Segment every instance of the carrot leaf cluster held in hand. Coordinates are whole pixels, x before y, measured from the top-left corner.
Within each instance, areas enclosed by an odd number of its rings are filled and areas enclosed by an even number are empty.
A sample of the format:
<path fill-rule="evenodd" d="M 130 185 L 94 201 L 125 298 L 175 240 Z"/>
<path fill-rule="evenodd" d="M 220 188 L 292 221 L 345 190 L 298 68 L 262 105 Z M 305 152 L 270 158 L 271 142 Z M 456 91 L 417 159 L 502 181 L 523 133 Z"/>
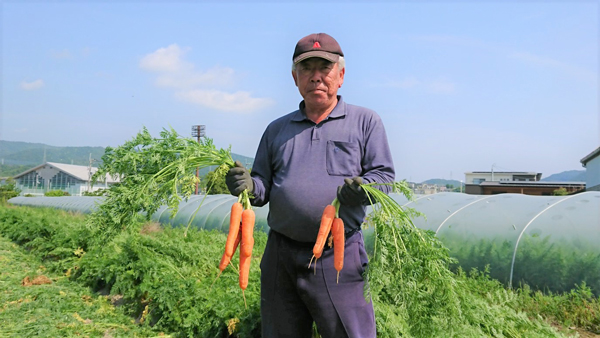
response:
<path fill-rule="evenodd" d="M 163 205 L 167 205 L 171 210 L 171 215 L 175 214 L 182 199 L 188 198 L 194 191 L 199 180 L 196 176 L 196 170 L 212 166 L 217 166 L 216 174 L 225 174 L 234 164 L 230 149 L 217 149 L 210 138 L 201 138 L 199 142 L 192 138 L 181 137 L 174 129 L 164 129 L 158 138 L 152 137 L 145 126 L 133 139 L 116 148 L 107 147 L 98 170 L 93 177 L 95 182 L 108 175 L 119 179 L 120 183 L 110 189 L 106 198 L 94 216 L 102 219 L 101 226 L 115 230 L 125 227 L 141 213 L 148 219 Z"/>

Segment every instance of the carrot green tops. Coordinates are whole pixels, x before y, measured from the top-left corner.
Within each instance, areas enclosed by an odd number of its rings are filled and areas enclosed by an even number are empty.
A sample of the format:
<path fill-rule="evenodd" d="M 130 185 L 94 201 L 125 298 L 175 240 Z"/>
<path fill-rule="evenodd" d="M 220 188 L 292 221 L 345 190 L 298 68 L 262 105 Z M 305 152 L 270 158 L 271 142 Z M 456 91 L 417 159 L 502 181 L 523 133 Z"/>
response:
<path fill-rule="evenodd" d="M 261 206 L 269 202 L 268 224 L 270 228 L 294 240 L 304 242 L 315 242 L 323 210 L 336 196 L 338 186 L 344 185 L 344 178 L 362 177 L 364 183 L 392 183 L 395 177 L 393 162 L 384 127 L 380 118 L 374 111 L 345 103 L 338 95 L 338 104 L 326 119 L 317 124 L 307 118 L 304 112 L 304 102 L 300 102 L 300 109 L 275 120 L 266 128 L 259 145 L 251 173 L 254 184 L 252 205 Z M 340 216 L 344 221 L 347 230 L 359 228 L 365 215 L 365 206 L 352 207 L 341 205 Z M 389 186 L 381 186 L 381 191 L 389 192 Z"/>

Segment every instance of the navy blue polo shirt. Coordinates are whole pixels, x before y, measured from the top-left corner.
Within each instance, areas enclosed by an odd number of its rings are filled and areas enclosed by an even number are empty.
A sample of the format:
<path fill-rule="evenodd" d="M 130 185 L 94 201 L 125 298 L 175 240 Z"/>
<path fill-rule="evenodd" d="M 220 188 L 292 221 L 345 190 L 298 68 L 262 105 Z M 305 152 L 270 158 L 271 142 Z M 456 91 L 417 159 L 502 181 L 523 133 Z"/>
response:
<path fill-rule="evenodd" d="M 258 206 L 269 203 L 268 223 L 270 228 L 294 240 L 304 242 L 315 242 L 324 208 L 336 198 L 338 186 L 344 185 L 344 178 L 361 177 L 365 183 L 393 183 L 395 176 L 393 163 L 385 130 L 380 118 L 373 110 L 345 103 L 338 95 L 338 103 L 326 119 L 317 124 L 307 118 L 304 112 L 304 102 L 300 102 L 300 109 L 279 118 L 269 124 L 262 137 L 258 147 L 251 173 L 254 185 L 252 204 Z M 361 226 L 365 216 L 365 206 L 350 207 L 342 205 L 340 209 L 340 216 L 343 220 L 347 231 Z M 389 193 L 390 187 L 381 185 L 380 190 Z"/>

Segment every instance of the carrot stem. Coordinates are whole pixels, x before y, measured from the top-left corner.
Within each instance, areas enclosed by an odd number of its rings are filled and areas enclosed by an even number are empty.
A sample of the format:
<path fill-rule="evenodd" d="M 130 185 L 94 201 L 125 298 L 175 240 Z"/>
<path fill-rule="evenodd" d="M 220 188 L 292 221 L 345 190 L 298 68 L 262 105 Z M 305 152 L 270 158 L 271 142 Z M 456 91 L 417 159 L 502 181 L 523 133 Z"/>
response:
<path fill-rule="evenodd" d="M 222 272 L 223 271 L 219 271 L 219 272 L 215 279 L 212 283 L 209 289 L 210 290 L 211 290 L 214 284 L 220 276 Z"/>

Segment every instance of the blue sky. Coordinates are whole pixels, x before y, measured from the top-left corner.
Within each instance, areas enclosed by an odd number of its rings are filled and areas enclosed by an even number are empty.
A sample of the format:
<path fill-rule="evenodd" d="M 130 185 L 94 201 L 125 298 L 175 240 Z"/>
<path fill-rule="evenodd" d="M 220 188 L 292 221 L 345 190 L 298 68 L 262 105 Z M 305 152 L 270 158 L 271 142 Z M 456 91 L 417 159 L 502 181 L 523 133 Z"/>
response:
<path fill-rule="evenodd" d="M 203 124 L 218 147 L 231 147 L 235 153 L 253 157 L 262 132 L 270 121 L 297 108 L 301 98 L 291 78 L 291 57 L 297 39 L 314 32 L 327 32 L 338 40 L 347 58 L 345 82 L 339 93 L 348 102 L 376 110 L 385 122 L 398 178 L 419 182 L 430 178 L 463 179 L 467 171 L 536 171 L 546 176 L 566 170 L 583 170 L 579 160 L 600 145 L 599 88 L 599 5 L 598 1 L 528 2 L 509 1 L 463 2 L 306 2 L 294 3 L 186 2 L 56 1 L 50 3 L 5 1 L 1 3 L 1 93 L 0 140 L 43 143 L 55 146 L 117 146 L 132 138 L 144 125 L 155 135 L 169 126 L 188 137 L 192 125 Z"/>

